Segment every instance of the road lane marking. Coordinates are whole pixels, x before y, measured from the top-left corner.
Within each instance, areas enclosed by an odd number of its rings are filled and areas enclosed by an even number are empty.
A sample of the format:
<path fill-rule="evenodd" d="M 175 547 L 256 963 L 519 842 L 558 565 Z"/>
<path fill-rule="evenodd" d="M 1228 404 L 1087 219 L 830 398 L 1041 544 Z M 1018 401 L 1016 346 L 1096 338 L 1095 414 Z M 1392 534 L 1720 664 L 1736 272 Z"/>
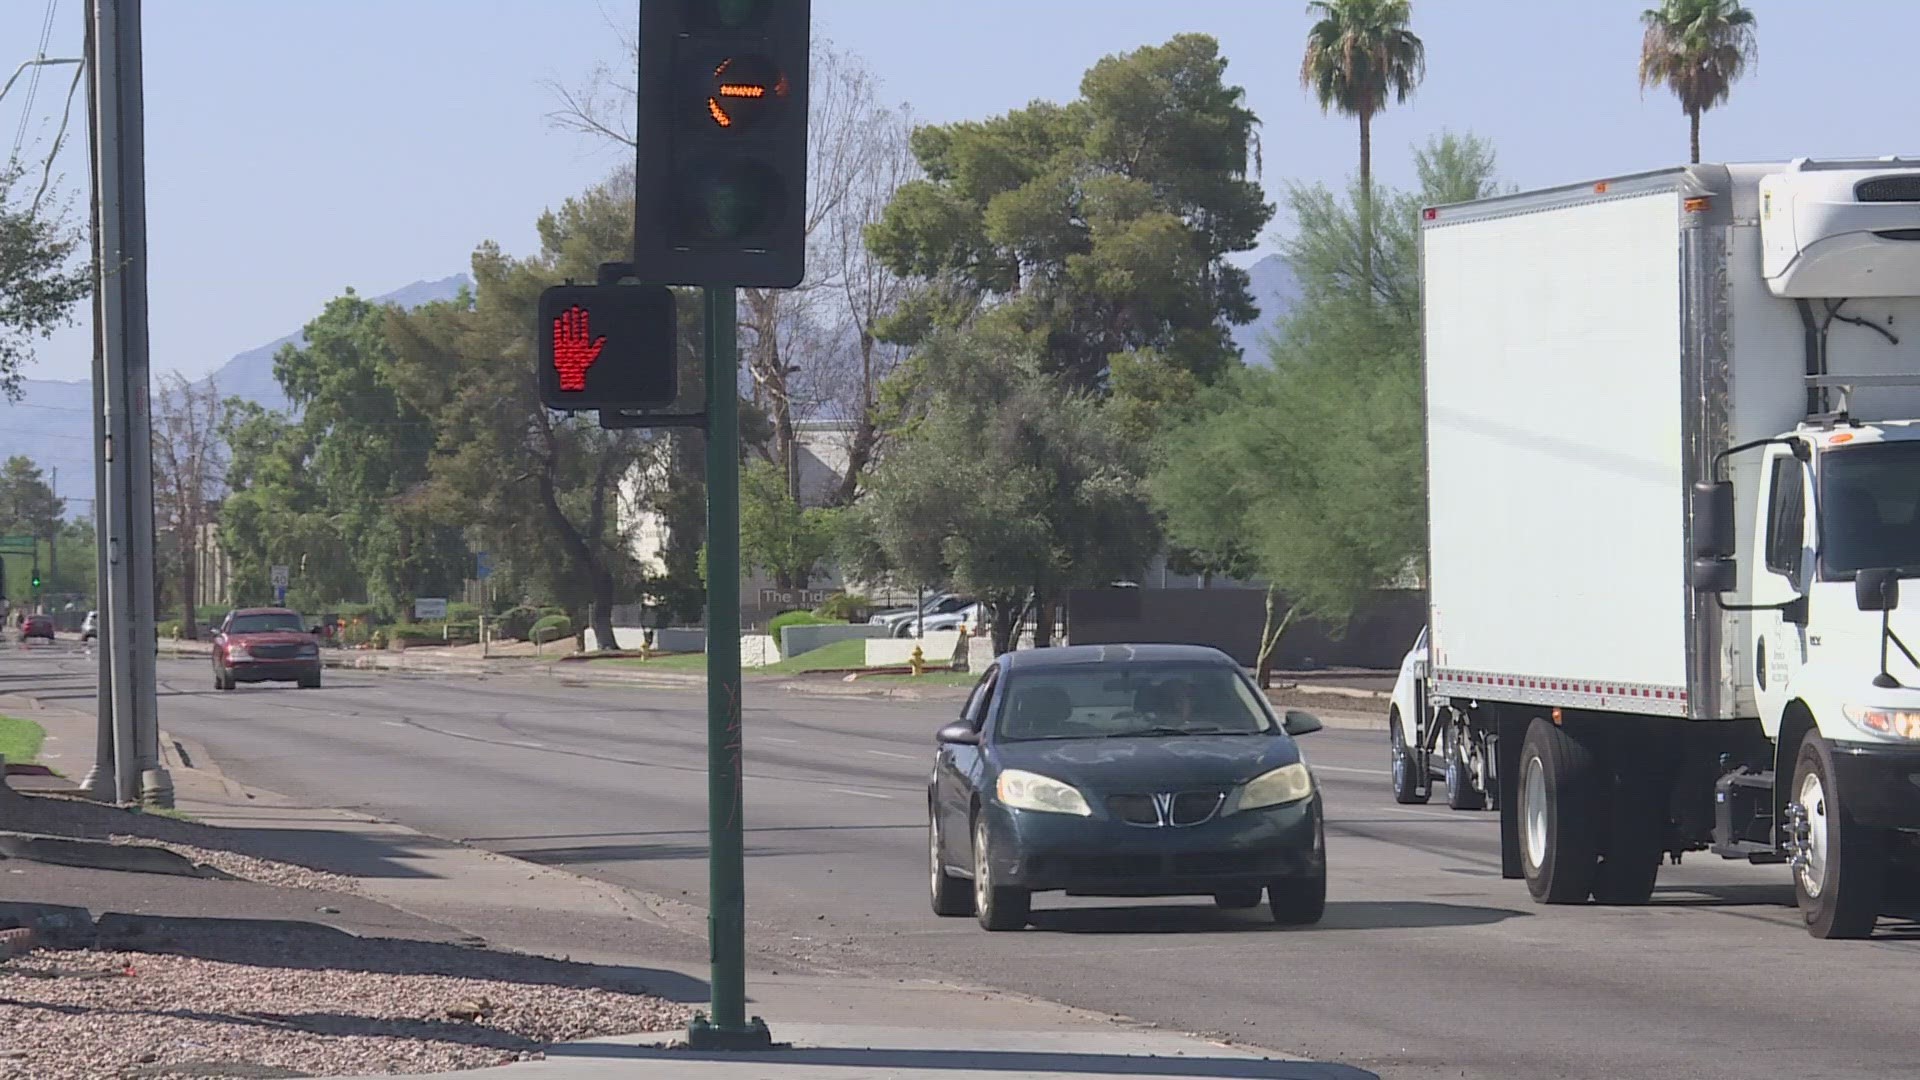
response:
<path fill-rule="evenodd" d="M 1375 776 L 1387 776 L 1391 774 L 1387 770 L 1362 768 L 1309 763 L 1309 767 L 1314 771 L 1322 771 L 1348 773 Z"/>
<path fill-rule="evenodd" d="M 754 737 L 759 741 L 787 744 L 795 744 L 799 741 L 795 739 L 764 735 Z"/>
<path fill-rule="evenodd" d="M 892 800 L 893 796 L 889 795 L 846 788 L 832 788 L 832 792 L 883 800 Z"/>
<path fill-rule="evenodd" d="M 919 760 L 915 755 L 879 750 L 868 750 L 867 753 L 878 756 L 907 760 Z"/>
<path fill-rule="evenodd" d="M 529 748 L 544 749 L 546 744 L 529 740 L 519 740 L 512 743 L 515 745 Z"/>
<path fill-rule="evenodd" d="M 410 726 L 398 721 L 388 720 L 384 720 L 383 723 L 388 726 L 403 728 Z"/>

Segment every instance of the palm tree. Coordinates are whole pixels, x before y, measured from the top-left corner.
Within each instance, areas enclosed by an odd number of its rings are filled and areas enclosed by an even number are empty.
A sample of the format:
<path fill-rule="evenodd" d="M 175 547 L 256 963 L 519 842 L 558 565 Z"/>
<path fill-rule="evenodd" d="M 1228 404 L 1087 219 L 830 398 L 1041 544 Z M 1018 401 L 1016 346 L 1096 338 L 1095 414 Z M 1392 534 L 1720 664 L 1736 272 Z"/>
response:
<path fill-rule="evenodd" d="M 1703 112 L 1728 100 L 1731 87 L 1757 59 L 1754 14 L 1735 0 L 1663 0 L 1662 6 L 1642 13 L 1645 30 L 1639 66 L 1641 88 L 1663 84 L 1674 93 L 1690 121 L 1691 162 L 1700 162 L 1700 122 Z"/>
<path fill-rule="evenodd" d="M 1391 100 L 1404 103 L 1425 75 L 1424 43 L 1409 30 L 1410 0 L 1312 0 L 1308 13 L 1319 16 L 1308 37 L 1300 74 L 1303 86 L 1315 94 L 1324 112 L 1335 111 L 1358 118 L 1360 129 L 1360 180 L 1363 271 L 1371 283 L 1372 253 L 1371 202 L 1371 121 Z"/>

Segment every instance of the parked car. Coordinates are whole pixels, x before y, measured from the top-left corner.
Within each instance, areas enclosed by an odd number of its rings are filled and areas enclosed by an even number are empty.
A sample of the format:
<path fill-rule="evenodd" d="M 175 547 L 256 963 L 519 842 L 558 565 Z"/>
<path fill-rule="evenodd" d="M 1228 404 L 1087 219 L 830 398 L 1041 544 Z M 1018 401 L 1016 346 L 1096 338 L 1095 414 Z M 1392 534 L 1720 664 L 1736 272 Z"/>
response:
<path fill-rule="evenodd" d="M 954 611 L 930 615 L 921 620 L 908 620 L 895 635 L 901 637 L 914 637 L 916 625 L 922 626 L 925 633 L 956 630 L 962 626 L 980 627 L 986 618 L 983 605 L 975 603 Z"/>
<path fill-rule="evenodd" d="M 80 633 L 82 642 L 90 642 L 96 640 L 98 635 L 98 611 L 88 611 L 83 621 Z"/>
<path fill-rule="evenodd" d="M 939 616 L 953 614 L 973 606 L 976 602 L 973 598 L 952 594 L 942 594 L 929 600 L 922 608 L 890 613 L 870 619 L 870 624 L 886 625 L 890 635 L 896 638 L 914 637 L 922 621 L 931 629 L 933 620 Z"/>
<path fill-rule="evenodd" d="M 21 635 L 23 642 L 37 638 L 50 642 L 55 640 L 54 622 L 50 616 L 43 614 L 31 614 L 25 616 L 22 624 Z"/>
<path fill-rule="evenodd" d="M 214 640 L 212 659 L 215 689 L 229 692 L 242 682 L 291 681 L 303 688 L 318 688 L 321 684 L 321 665 L 318 639 L 296 612 L 282 608 L 252 608 L 234 610 L 225 618 Z"/>
<path fill-rule="evenodd" d="M 1273 921 L 1293 925 L 1319 922 L 1325 908 L 1326 868 L 1322 796 L 1294 738 L 1322 726 L 1311 714 L 1289 709 L 1282 719 L 1233 659 L 1210 647 L 1136 644 L 1019 650 L 999 656 L 970 694 L 959 721 L 940 729 L 929 793 L 929 878 L 932 908 L 940 916 L 974 915 L 988 931 L 1016 930 L 1028 924 L 1033 893 L 1120 897 L 1210 895 L 1222 909 L 1253 909 L 1265 893 Z"/>

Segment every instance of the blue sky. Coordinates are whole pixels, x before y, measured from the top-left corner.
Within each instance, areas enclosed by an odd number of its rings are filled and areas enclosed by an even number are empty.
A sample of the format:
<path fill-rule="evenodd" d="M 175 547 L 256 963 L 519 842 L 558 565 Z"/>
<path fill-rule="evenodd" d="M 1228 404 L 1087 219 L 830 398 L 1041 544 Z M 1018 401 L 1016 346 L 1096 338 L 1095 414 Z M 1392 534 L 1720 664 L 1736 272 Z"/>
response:
<path fill-rule="evenodd" d="M 145 13 L 153 363 L 156 370 L 204 374 L 234 354 L 297 328 L 346 285 L 370 294 L 462 270 L 475 243 L 492 238 L 516 254 L 531 251 L 537 214 L 607 174 L 618 162 L 609 147 L 552 127 L 550 79 L 577 84 L 598 63 L 620 61 L 612 23 L 632 21 L 630 0 L 148 0 Z M 1263 124 L 1264 181 L 1272 198 L 1291 180 L 1338 181 L 1355 167 L 1357 135 L 1351 120 L 1324 117 L 1299 88 L 1296 69 L 1309 17 L 1296 0 L 814 0 L 816 32 L 866 59 L 886 94 L 933 122 L 988 116 L 1036 99 L 1070 99 L 1085 68 L 1101 56 L 1192 30 L 1215 34 Z M 1529 187 L 1675 164 L 1686 156 L 1686 123 L 1670 95 L 1639 92 L 1634 74 L 1642 0 L 1414 0 L 1415 28 L 1428 44 L 1429 76 L 1413 101 L 1376 123 L 1376 171 L 1389 183 L 1409 179 L 1408 146 L 1445 127 L 1493 138 L 1507 179 Z M 1911 42 L 1920 36 L 1920 5 L 1907 0 L 1749 0 L 1759 20 L 1760 64 L 1726 107 L 1707 115 L 1703 151 L 1709 160 L 1920 152 L 1913 121 Z M 47 0 L 0 0 L 0 64 L 7 72 L 33 54 Z M 31 377 L 85 378 L 90 337 L 78 328 L 41 345 Z M 28 119 L 26 156 L 46 153 L 67 81 L 57 70 L 44 77 Z M 78 53 L 84 0 L 59 0 L 49 55 Z M 70 196 L 84 198 L 82 143 L 60 158 Z M 25 97 L 18 88 L 0 103 L 0 138 L 11 143 Z"/>

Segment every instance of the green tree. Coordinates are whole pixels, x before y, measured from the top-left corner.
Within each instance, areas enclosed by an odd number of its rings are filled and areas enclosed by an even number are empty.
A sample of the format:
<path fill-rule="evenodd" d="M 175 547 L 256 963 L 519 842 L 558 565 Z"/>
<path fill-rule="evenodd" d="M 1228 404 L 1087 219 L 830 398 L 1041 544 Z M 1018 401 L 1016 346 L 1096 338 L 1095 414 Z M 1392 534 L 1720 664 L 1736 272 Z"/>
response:
<path fill-rule="evenodd" d="M 922 582 L 946 581 L 979 597 L 987 610 L 996 653 L 1010 648 L 1022 614 L 1030 604 L 1041 611 L 1066 588 L 1097 584 L 1137 574 L 1159 549 L 1162 537 L 1144 489 L 1141 447 L 1090 393 L 1071 388 L 1045 369 L 1044 354 L 1034 338 L 990 324 L 933 336 L 920 350 L 925 410 L 873 472 L 867 496 L 849 508 L 841 546 L 843 563 L 870 579 L 892 571 Z M 1039 619 L 1036 644 L 1047 644 L 1051 619 Z"/>
<path fill-rule="evenodd" d="M 1314 93 L 1323 111 L 1335 111 L 1358 119 L 1360 138 L 1359 170 L 1361 253 L 1366 261 L 1372 261 L 1372 120 L 1392 102 L 1404 103 L 1425 75 L 1424 42 L 1410 30 L 1410 0 L 1313 0 L 1308 10 L 1319 17 L 1309 32 L 1300 73 L 1302 85 Z"/>
<path fill-rule="evenodd" d="M 46 481 L 42 471 L 31 458 L 16 454 L 0 466 L 0 534 L 30 536 L 38 540 L 52 540 L 58 533 L 65 505 Z"/>
<path fill-rule="evenodd" d="M 1247 174 L 1258 124 L 1239 87 L 1224 82 L 1226 63 L 1212 37 L 1184 33 L 1166 43 L 1104 58 L 1084 74 L 1078 98 L 1065 106 L 1040 102 L 993 119 L 919 128 L 910 142 L 925 177 L 901 185 L 879 220 L 866 230 L 868 245 L 886 268 L 918 286 L 879 328 L 886 339 L 913 344 L 986 311 L 1039 342 L 1041 368 L 1071 389 L 1108 393 L 1116 358 L 1129 355 L 1210 381 L 1238 358 L 1227 331 L 1256 317 L 1245 272 L 1225 261 L 1227 254 L 1251 249 L 1273 212 Z"/>
<path fill-rule="evenodd" d="M 72 322 L 72 309 L 89 294 L 91 284 L 88 266 L 73 259 L 83 237 L 37 199 L 23 202 L 13 192 L 24 171 L 17 159 L 0 162 L 0 392 L 13 401 L 19 398 L 20 367 L 32 356 L 30 342 Z"/>
<path fill-rule="evenodd" d="M 1664 86 L 1672 91 L 1690 121 L 1690 162 L 1700 162 L 1700 128 L 1702 113 L 1729 100 L 1731 87 L 1757 59 L 1756 20 L 1752 12 L 1735 0 L 1664 0 L 1658 8 L 1645 10 L 1640 18 L 1645 29 L 1638 71 L 1641 87 Z"/>
<path fill-rule="evenodd" d="M 1295 188 L 1290 199 L 1299 231 L 1284 247 L 1302 285 L 1302 301 L 1283 323 L 1268 369 L 1248 368 L 1206 393 L 1199 408 L 1161 436 L 1151 487 L 1174 541 L 1197 550 L 1243 552 L 1249 564 L 1285 592 L 1299 610 L 1342 627 L 1365 596 L 1422 562 L 1425 538 L 1422 387 L 1419 354 L 1417 230 L 1421 206 L 1494 195 L 1495 158 L 1488 144 L 1471 136 L 1442 135 L 1416 154 L 1419 193 L 1384 193 L 1385 213 L 1371 239 L 1360 221 L 1362 193 L 1357 186 L 1344 201 L 1320 187 Z M 1369 268 L 1364 252 L 1378 255 Z"/>
<path fill-rule="evenodd" d="M 349 289 L 305 327 L 305 344 L 284 346 L 275 357 L 275 375 L 299 413 L 299 425 L 313 448 L 308 462 L 322 506 L 362 586 L 352 592 L 389 611 L 408 612 L 415 596 L 446 596 L 460 583 L 468 559 L 457 514 L 435 519 L 422 496 L 437 432 L 422 411 L 401 399 L 394 384 L 394 357 L 386 336 L 388 309 L 363 299 Z"/>
<path fill-rule="evenodd" d="M 424 503 L 444 518 L 469 522 L 490 551 L 565 607 L 575 628 L 591 626 L 603 648 L 612 645 L 612 605 L 643 593 L 647 582 L 634 556 L 622 499 L 636 506 L 651 502 L 651 478 L 672 471 L 659 467 L 670 447 L 665 436 L 642 430 L 604 430 L 592 418 L 555 415 L 541 404 L 531 363 L 537 297 L 545 287 L 567 279 L 593 281 L 599 264 L 623 258 L 631 246 L 632 189 L 630 175 L 592 188 L 539 219 L 540 253 L 524 260 L 507 257 L 494 243 L 483 243 L 472 257 L 473 295 L 387 316 L 386 335 L 396 356 L 397 386 L 405 405 L 427 418 L 437 438 L 427 463 Z M 701 382 L 683 367 L 682 386 L 698 395 Z M 683 366 L 698 347 L 682 340 Z"/>
<path fill-rule="evenodd" d="M 805 589 L 831 548 L 834 534 L 834 511 L 820 508 L 803 508 L 791 495 L 783 471 L 769 463 L 758 462 L 748 465 L 741 478 L 740 547 L 743 564 L 773 576 L 780 589 Z"/>

